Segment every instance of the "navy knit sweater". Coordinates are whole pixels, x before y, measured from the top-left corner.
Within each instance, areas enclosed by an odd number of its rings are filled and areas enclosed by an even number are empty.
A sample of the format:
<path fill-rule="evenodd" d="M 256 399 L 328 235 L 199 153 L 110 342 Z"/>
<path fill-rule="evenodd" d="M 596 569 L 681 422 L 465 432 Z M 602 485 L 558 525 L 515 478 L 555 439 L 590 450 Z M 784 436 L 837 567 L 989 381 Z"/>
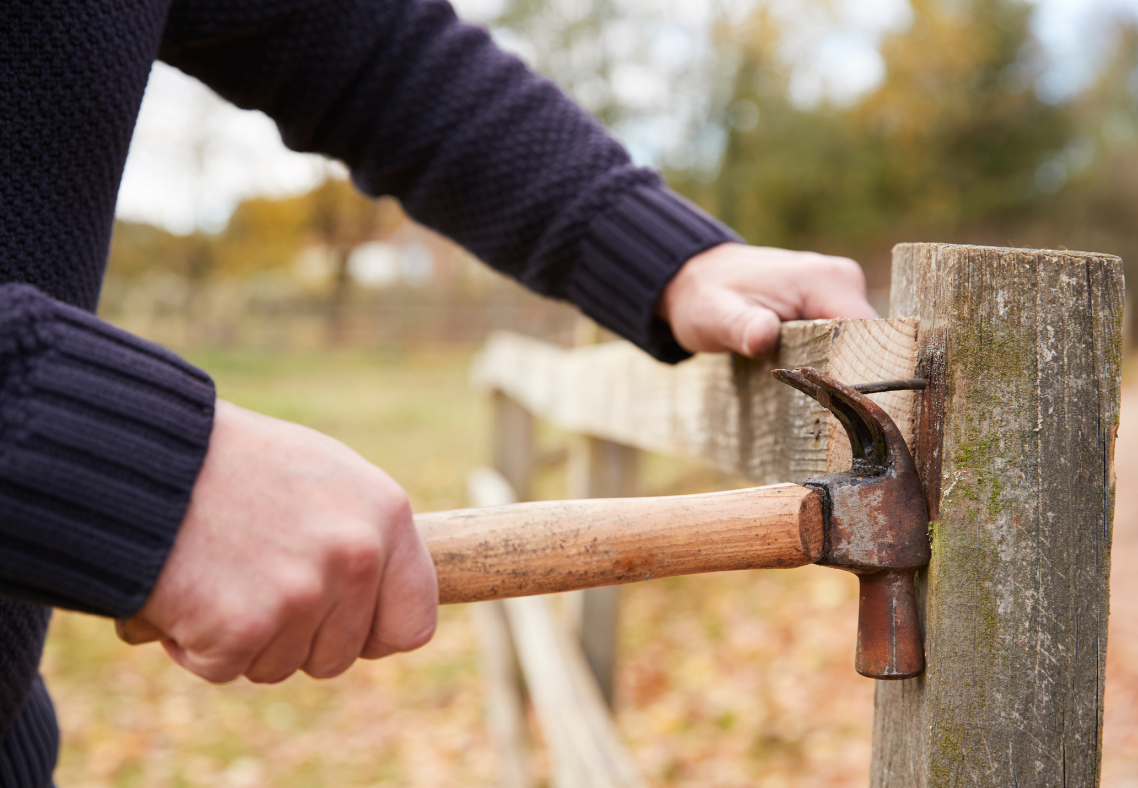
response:
<path fill-rule="evenodd" d="M 631 166 L 625 151 L 550 83 L 494 47 L 484 30 L 457 22 L 449 5 L 439 0 L 3 0 L 0 4 L 0 786 L 48 786 L 58 744 L 54 713 L 36 672 L 51 606 L 125 618 L 142 606 L 164 562 L 184 512 L 211 433 L 214 392 L 209 377 L 160 348 L 116 330 L 94 317 L 111 233 L 116 192 L 151 63 L 157 57 L 200 79 L 237 106 L 262 110 L 276 121 L 287 146 L 342 159 L 363 192 L 398 196 L 411 216 L 460 242 L 485 261 L 542 293 L 575 302 L 586 313 L 665 361 L 685 357 L 653 307 L 676 269 L 695 253 L 738 237 L 664 188 L 656 173 Z"/>

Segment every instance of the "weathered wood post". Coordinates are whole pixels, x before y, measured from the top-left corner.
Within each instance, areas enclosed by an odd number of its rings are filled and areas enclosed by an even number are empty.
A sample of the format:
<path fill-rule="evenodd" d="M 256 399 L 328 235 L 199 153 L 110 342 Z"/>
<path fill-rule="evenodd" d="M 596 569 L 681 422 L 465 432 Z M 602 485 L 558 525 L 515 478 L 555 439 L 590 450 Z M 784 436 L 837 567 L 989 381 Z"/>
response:
<path fill-rule="evenodd" d="M 479 636 L 482 671 L 487 687 L 487 713 L 491 735 L 498 758 L 498 785 L 502 788 L 529 788 L 533 783 L 529 770 L 529 765 L 524 686 L 504 604 L 500 600 L 473 604 L 471 610 Z M 501 475 L 498 480 L 484 475 L 470 478 L 470 503 L 475 506 L 504 504 L 529 498 L 535 450 L 533 417 L 524 407 L 498 390 L 492 394 L 492 452 L 494 468 Z"/>
<path fill-rule="evenodd" d="M 584 434 L 570 436 L 567 471 L 567 493 L 570 498 L 606 498 L 633 497 L 639 495 L 639 451 L 632 447 Z M 621 590 L 618 585 L 569 593 L 563 597 L 564 610 L 569 622 L 579 639 L 590 668 L 609 708 L 613 706 L 613 687 Z M 574 327 L 574 346 L 579 347 L 596 345 L 606 340 L 604 331 L 590 319 L 580 315 Z"/>
<path fill-rule="evenodd" d="M 520 501 L 530 500 L 533 470 L 536 463 L 534 433 L 534 417 L 524 406 L 500 390 L 493 390 L 492 395 L 492 467 L 503 475 Z"/>
<path fill-rule="evenodd" d="M 1110 255 L 911 243 L 894 248 L 892 315 L 919 317 L 919 368 L 931 380 L 920 411 L 916 456 L 930 503 L 932 560 L 918 584 L 924 618 L 927 671 L 913 680 L 877 683 L 871 786 L 909 788 L 952 786 L 1097 786 L 1099 781 L 1114 484 L 1113 451 L 1119 413 L 1123 299 L 1122 261 Z"/>
<path fill-rule="evenodd" d="M 568 469 L 568 492 L 570 498 L 608 498 L 633 497 L 638 494 L 639 449 L 606 440 L 583 435 L 573 435 L 570 447 Z M 583 650 L 603 696 L 611 708 L 613 701 L 613 684 L 621 591 L 620 585 L 567 593 L 564 600 L 571 623 L 580 639 Z"/>

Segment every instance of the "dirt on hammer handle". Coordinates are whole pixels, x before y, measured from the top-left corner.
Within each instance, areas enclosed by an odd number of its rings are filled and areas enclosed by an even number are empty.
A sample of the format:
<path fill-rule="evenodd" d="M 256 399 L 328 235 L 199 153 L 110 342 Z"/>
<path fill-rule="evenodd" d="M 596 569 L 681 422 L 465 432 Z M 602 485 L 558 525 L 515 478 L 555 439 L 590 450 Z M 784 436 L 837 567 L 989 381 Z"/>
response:
<path fill-rule="evenodd" d="M 527 503 L 417 515 L 414 520 L 436 564 L 441 605 L 550 593 L 634 582 L 655 578 L 739 569 L 799 567 L 817 561 L 824 545 L 821 494 L 796 484 L 779 485 L 696 495 L 647 498 L 593 499 Z M 134 644 L 160 639 L 163 635 L 148 622 L 136 618 L 115 623 L 121 640 Z"/>

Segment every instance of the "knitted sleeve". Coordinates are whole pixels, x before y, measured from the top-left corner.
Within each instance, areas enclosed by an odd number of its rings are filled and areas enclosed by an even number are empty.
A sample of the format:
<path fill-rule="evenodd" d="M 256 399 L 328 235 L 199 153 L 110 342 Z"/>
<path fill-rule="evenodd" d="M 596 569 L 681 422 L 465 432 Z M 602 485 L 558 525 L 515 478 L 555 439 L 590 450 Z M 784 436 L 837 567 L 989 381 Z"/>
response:
<path fill-rule="evenodd" d="M 28 285 L 2 285 L 0 293 L 0 596 L 116 617 L 130 616 L 144 603 L 172 545 L 208 445 L 214 404 L 212 380 L 169 352 L 112 327 L 88 313 L 54 300 Z"/>
<path fill-rule="evenodd" d="M 398 196 L 411 216 L 459 242 L 483 260 L 543 294 L 573 301 L 586 313 L 662 359 L 674 361 L 687 356 L 653 310 L 667 282 L 689 257 L 738 236 L 664 187 L 657 173 L 632 166 L 626 152 L 599 124 L 553 85 L 495 46 L 484 29 L 459 22 L 444 0 L 175 0 L 169 13 L 160 58 L 205 82 L 235 104 L 264 111 L 277 122 L 286 145 L 296 150 L 318 152 L 345 161 L 363 192 Z"/>

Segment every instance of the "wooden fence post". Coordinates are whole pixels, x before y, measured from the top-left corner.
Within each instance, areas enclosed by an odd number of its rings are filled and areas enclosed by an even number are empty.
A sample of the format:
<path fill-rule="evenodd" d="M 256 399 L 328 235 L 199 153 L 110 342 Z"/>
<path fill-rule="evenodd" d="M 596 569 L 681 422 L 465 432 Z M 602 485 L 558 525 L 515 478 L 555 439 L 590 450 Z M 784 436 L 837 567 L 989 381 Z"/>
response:
<path fill-rule="evenodd" d="M 892 315 L 919 317 L 919 369 L 931 380 L 920 411 L 916 455 L 930 504 L 932 559 L 919 584 L 928 668 L 924 675 L 907 681 L 877 683 L 871 786 L 905 788 L 953 786 L 1097 786 L 1099 781 L 1114 484 L 1113 453 L 1119 410 L 1123 299 L 1121 260 L 1107 255 L 913 243 L 894 248 Z"/>
<path fill-rule="evenodd" d="M 632 497 L 638 495 L 639 450 L 604 439 L 575 434 L 571 440 L 568 467 L 568 493 L 570 498 L 605 498 Z M 568 593 L 564 600 L 570 622 L 579 637 L 590 668 L 607 703 L 611 708 L 613 701 L 613 680 L 621 590 L 620 585 Z"/>
<path fill-rule="evenodd" d="M 500 390 L 493 390 L 492 395 L 492 467 L 503 475 L 520 501 L 528 501 L 531 495 L 532 473 L 535 462 L 534 417 L 525 407 Z"/>
<path fill-rule="evenodd" d="M 506 610 L 501 600 L 470 605 L 479 637 L 482 672 L 487 685 L 487 714 L 498 760 L 498 785 L 502 788 L 528 788 L 534 783 L 530 775 L 526 725 L 525 692 L 515 647 L 510 634 Z M 525 408 L 498 390 L 492 395 L 492 452 L 494 466 L 500 477 L 474 475 L 469 482 L 471 504 L 475 506 L 494 505 L 529 499 L 534 460 L 533 417 Z"/>

